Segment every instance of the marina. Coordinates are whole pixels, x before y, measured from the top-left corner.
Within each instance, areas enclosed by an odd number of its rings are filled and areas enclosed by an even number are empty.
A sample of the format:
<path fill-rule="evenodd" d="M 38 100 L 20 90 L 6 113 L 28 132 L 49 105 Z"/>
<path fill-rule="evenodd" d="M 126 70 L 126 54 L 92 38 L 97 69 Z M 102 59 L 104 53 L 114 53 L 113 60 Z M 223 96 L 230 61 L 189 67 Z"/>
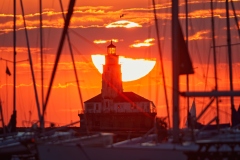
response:
<path fill-rule="evenodd" d="M 188 25 L 188 16 L 194 20 L 201 12 L 201 8 L 196 6 L 194 1 L 170 1 L 163 5 L 153 0 L 146 9 L 152 14 L 147 14 L 148 23 L 130 16 L 131 9 L 116 10 L 115 23 L 111 18 L 101 27 L 96 27 L 93 15 L 103 14 L 109 10 L 114 10 L 116 6 L 93 6 L 88 10 L 87 3 L 82 7 L 77 0 L 59 1 L 60 8 L 50 9 L 39 0 L 39 11 L 32 15 L 28 4 L 21 1 L 13 0 L 13 12 L 10 17 L 14 18 L 11 32 L 7 29 L 0 34 L 0 40 L 12 34 L 10 47 L 0 43 L 0 68 L 5 68 L 5 79 L 0 78 L 0 117 L 1 121 L 0 136 L 0 159 L 7 160 L 23 159 L 34 160 L 67 160 L 103 160 L 140 160 L 144 159 L 155 160 L 159 159 L 164 160 L 178 159 L 183 160 L 208 159 L 240 159 L 240 153 L 240 108 L 236 106 L 239 101 L 240 89 L 238 85 L 237 69 L 238 62 L 236 54 L 239 48 L 237 44 L 240 38 L 240 34 L 231 36 L 231 31 L 239 32 L 239 10 L 234 6 L 239 6 L 240 1 L 205 2 L 209 7 L 207 17 L 209 29 L 203 33 L 203 29 L 189 36 L 187 31 L 202 26 Z M 199 63 L 199 59 L 192 52 L 194 37 L 201 32 L 202 35 L 209 34 L 205 41 L 210 44 L 208 55 L 201 51 L 202 56 L 210 62 L 210 56 L 212 65 Z M 142 33 L 144 27 L 148 29 L 148 38 L 142 44 L 136 39 L 143 35 L 127 36 L 134 32 Z M 220 28 L 226 32 L 225 38 L 214 31 L 218 28 L 215 23 L 223 19 L 227 22 Z M 56 15 L 58 26 L 50 27 L 50 18 L 48 23 L 43 19 Z M 89 26 L 84 26 L 83 20 L 78 19 L 88 13 L 92 19 Z M 44 46 L 44 32 L 56 29 L 53 36 L 48 32 L 49 44 Z M 207 67 L 203 74 L 203 80 L 196 82 L 194 78 L 199 76 L 199 68 Z M 226 43 L 224 52 L 227 58 L 223 62 L 219 45 L 222 42 Z M 86 54 L 79 57 L 92 61 L 80 61 L 77 54 L 81 48 Z M 34 23 L 40 26 L 30 26 L 30 16 L 40 20 Z M 168 25 L 170 36 L 161 32 L 164 25 Z M 26 48 L 22 47 L 22 40 L 17 39 L 19 34 L 24 35 Z M 148 13 L 140 8 L 131 8 L 137 13 Z M 13 61 L 7 59 L 8 50 L 12 51 Z M 22 49 L 25 56 L 21 56 L 24 60 L 16 60 Z M 141 47 L 129 43 L 132 37 Z M 170 55 L 164 55 L 163 47 L 166 47 Z M 39 44 L 34 46 L 33 39 L 38 39 Z M 105 28 L 100 32 L 94 32 L 93 29 Z M 29 110 L 27 115 L 25 108 L 20 105 L 25 104 Z M 164 19 L 164 8 L 169 9 Z M 70 117 L 71 123 L 66 123 L 66 117 Z M 54 120 L 65 122 L 57 125 Z M 32 38 L 33 33 L 38 33 L 37 37 Z M 4 23 L 3 18 L 4 14 L 0 18 L 0 22 Z M 128 58 L 124 57 L 130 52 L 128 56 L 137 58 Z M 135 71 L 127 75 L 133 67 Z M 31 86 L 31 92 L 25 88 L 20 89 Z M 82 35 L 88 31 L 87 38 Z M 100 56 L 92 53 L 102 52 Z M 87 73 L 91 78 L 82 76 Z M 19 70 L 23 65 L 26 70 Z M 141 73 L 134 77 L 134 72 Z M 20 19 L 23 27 L 22 29 L 19 24 Z M 129 61 L 130 65 L 123 70 Z M 154 56 L 146 53 L 154 52 Z M 8 95 L 12 99 L 9 104 Z M 190 8 L 188 14 L 188 5 L 194 8 Z M 222 74 L 228 68 L 227 74 Z M 132 80 L 126 79 L 125 74 Z M 225 13 L 225 17 L 218 15 Z M 145 58 L 139 60 L 140 55 Z M 131 23 L 134 27 L 128 28 Z M 23 84 L 29 81 L 30 85 Z M 11 86 L 11 95 L 8 90 Z M 20 10 L 16 9 L 18 3 Z M 99 61 L 100 71 L 97 66 Z M 198 12 L 194 18 L 194 12 Z M 201 3 L 196 2 L 199 7 Z"/>

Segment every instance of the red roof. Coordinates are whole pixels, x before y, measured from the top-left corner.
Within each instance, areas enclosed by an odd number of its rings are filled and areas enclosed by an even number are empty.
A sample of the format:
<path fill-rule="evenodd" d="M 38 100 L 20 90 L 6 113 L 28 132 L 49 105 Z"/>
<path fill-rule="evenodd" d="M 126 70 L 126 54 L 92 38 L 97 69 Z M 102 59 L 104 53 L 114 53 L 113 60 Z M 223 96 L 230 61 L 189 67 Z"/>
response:
<path fill-rule="evenodd" d="M 147 99 L 141 96 L 140 96 L 133 92 L 122 92 L 122 93 L 118 95 L 118 96 L 113 99 L 114 102 L 149 102 L 151 101 Z M 95 102 L 100 102 L 102 101 L 102 97 L 101 94 L 98 94 L 98 95 L 84 102 L 84 103 Z"/>

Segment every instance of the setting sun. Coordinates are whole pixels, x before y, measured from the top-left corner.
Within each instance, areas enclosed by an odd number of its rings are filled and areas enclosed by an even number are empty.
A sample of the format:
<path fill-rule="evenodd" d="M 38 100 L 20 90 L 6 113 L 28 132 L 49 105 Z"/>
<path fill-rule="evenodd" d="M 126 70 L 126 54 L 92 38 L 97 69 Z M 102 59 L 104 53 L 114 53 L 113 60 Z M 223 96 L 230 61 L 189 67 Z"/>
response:
<path fill-rule="evenodd" d="M 132 81 L 139 79 L 143 77 L 149 73 L 153 68 L 155 66 L 156 62 L 155 60 L 139 59 L 126 58 L 122 56 L 119 56 L 119 64 L 121 64 L 122 80 L 123 82 Z M 94 65 L 102 75 L 103 69 L 102 65 L 105 64 L 105 60 L 104 55 L 91 55 L 92 61 Z"/>

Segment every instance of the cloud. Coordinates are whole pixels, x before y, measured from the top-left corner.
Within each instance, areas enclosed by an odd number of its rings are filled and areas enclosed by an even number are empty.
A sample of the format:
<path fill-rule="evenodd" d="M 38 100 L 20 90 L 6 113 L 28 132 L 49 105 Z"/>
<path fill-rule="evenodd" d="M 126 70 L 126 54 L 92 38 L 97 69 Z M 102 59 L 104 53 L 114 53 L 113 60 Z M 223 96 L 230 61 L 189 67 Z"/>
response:
<path fill-rule="evenodd" d="M 107 43 L 107 40 L 94 40 L 94 43 L 97 44 L 102 44 Z"/>
<path fill-rule="evenodd" d="M 210 18 L 211 16 L 211 11 L 206 9 L 205 10 L 201 9 L 197 9 L 199 10 L 195 10 L 189 13 L 189 18 Z M 222 18 L 226 18 L 226 10 L 224 9 L 214 9 L 214 17 Z M 233 17 L 233 13 L 234 12 L 230 11 L 230 17 Z"/>
<path fill-rule="evenodd" d="M 199 40 L 206 39 L 210 39 L 208 36 L 208 35 L 210 32 L 210 30 L 204 30 L 196 32 L 194 35 L 189 36 L 189 38 L 187 39 L 192 40 Z"/>
<path fill-rule="evenodd" d="M 141 27 L 143 26 L 137 23 L 126 20 L 118 20 L 120 21 L 113 22 L 107 25 L 106 28 L 118 28 L 116 27 L 130 28 Z"/>
<path fill-rule="evenodd" d="M 133 2 L 126 4 L 121 3 L 122 7 L 118 6 L 114 6 L 115 3 L 110 3 L 100 2 L 95 6 L 90 6 L 91 2 L 84 2 L 87 6 L 76 6 L 74 9 L 74 13 L 71 22 L 71 28 L 103 27 L 105 27 L 112 23 L 114 28 L 119 26 L 119 24 L 114 24 L 120 20 L 120 15 L 124 14 L 124 20 L 136 23 L 140 26 L 148 25 L 150 24 L 152 25 L 154 21 L 153 12 L 153 7 L 151 3 L 144 3 L 141 1 L 136 4 Z M 46 6 L 43 10 L 42 17 L 43 15 L 43 27 L 62 28 L 64 24 L 62 13 L 57 5 L 54 10 L 51 6 Z M 189 18 L 195 19 L 196 18 L 205 18 L 212 17 L 209 8 L 204 6 L 210 1 L 200 1 L 194 0 L 188 2 L 189 8 Z M 31 6 L 32 2 L 24 4 L 28 7 L 25 7 L 26 12 L 25 16 L 27 25 L 29 29 L 38 28 L 39 26 L 39 14 L 37 9 L 37 5 L 32 6 L 32 8 L 28 8 Z M 1 25 L 0 23 L 0 34 L 12 31 L 12 23 L 13 15 L 5 8 L 0 16 Z M 157 15 L 158 19 L 163 20 L 171 20 L 171 3 L 168 1 L 164 1 L 159 4 L 156 4 Z M 225 9 L 222 9 L 220 5 L 214 11 L 215 17 L 224 18 L 225 16 Z M 17 30 L 23 29 L 23 25 L 21 12 L 19 12 L 17 16 Z M 180 13 L 179 14 L 181 19 L 185 18 L 184 10 L 180 9 Z M 179 5 L 181 8 L 185 8 L 185 2 L 180 2 Z M 224 4 L 224 1 L 218 1 L 217 4 Z M 230 16 L 234 15 L 230 9 Z M 239 14 L 239 10 L 236 10 L 238 16 Z M 66 15 L 67 11 L 65 9 L 64 14 Z M 238 2 L 233 2 L 236 4 Z"/>
<path fill-rule="evenodd" d="M 151 38 L 147 39 L 142 42 L 139 41 L 141 40 L 136 40 L 134 44 L 130 45 L 131 48 L 135 48 L 144 47 L 152 46 L 154 44 L 152 43 L 155 39 L 154 38 Z"/>
<path fill-rule="evenodd" d="M 113 42 L 117 42 L 122 41 L 124 40 L 112 39 L 108 40 L 104 40 L 98 39 L 100 40 L 94 40 L 93 43 L 98 44 L 103 44 L 108 43 L 112 41 Z"/>

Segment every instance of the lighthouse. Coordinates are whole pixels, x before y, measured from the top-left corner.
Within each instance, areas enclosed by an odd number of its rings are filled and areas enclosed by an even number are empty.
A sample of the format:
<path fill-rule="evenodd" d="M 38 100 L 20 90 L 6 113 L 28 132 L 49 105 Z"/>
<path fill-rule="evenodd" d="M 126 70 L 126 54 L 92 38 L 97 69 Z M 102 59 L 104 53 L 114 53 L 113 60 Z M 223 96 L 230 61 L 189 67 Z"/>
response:
<path fill-rule="evenodd" d="M 77 114 L 80 118 L 80 130 L 84 132 L 86 129 L 91 132 L 99 132 L 103 131 L 112 132 L 116 134 L 123 133 L 134 132 L 139 135 L 145 133 L 151 129 L 154 125 L 154 120 L 157 113 L 156 108 L 153 102 L 133 92 L 129 91 L 123 91 L 122 77 L 121 68 L 121 64 L 119 64 L 119 55 L 116 54 L 116 47 L 112 42 L 107 47 L 107 51 L 105 55 L 105 64 L 103 65 L 102 82 L 102 86 L 100 94 L 97 95 L 84 102 L 84 113 Z"/>

